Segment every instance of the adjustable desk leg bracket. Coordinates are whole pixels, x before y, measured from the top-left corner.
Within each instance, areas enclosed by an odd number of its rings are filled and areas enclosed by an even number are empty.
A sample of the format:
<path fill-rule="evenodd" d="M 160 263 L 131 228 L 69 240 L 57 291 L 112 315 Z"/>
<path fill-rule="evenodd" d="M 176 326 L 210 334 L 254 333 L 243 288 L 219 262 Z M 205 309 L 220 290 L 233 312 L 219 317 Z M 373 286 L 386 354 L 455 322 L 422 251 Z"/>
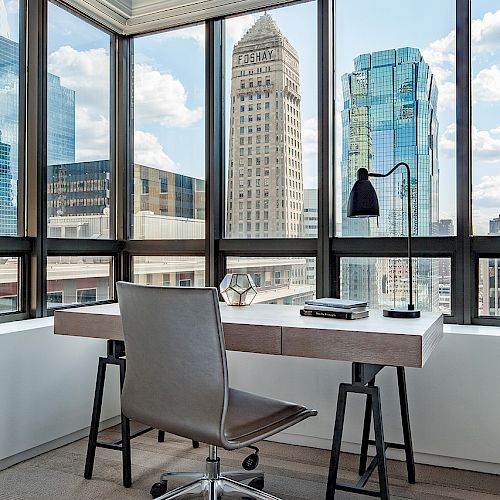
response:
<path fill-rule="evenodd" d="M 326 500 L 334 499 L 336 490 L 340 490 L 382 498 L 384 500 L 390 500 L 385 450 L 390 447 L 405 450 L 408 478 L 409 483 L 415 484 L 415 470 L 409 418 L 405 373 L 404 367 L 397 367 L 398 387 L 404 444 L 386 442 L 384 438 L 380 393 L 379 387 L 375 385 L 375 377 L 385 366 L 362 363 L 353 363 L 352 368 L 352 384 L 340 383 L 339 390 L 333 440 L 326 496 Z M 338 470 L 347 397 L 348 393 L 366 394 L 366 401 L 359 468 L 360 479 L 354 485 L 337 482 Z M 365 486 L 375 469 L 378 469 L 379 483 L 379 490 L 370 489 Z M 376 455 L 367 467 L 368 445 L 374 445 L 376 449 Z M 375 440 L 369 439 L 372 416 L 374 427 Z"/>
<path fill-rule="evenodd" d="M 92 478 L 96 449 L 99 447 L 121 451 L 123 460 L 123 484 L 126 488 L 130 487 L 132 483 L 131 474 L 131 464 L 130 441 L 134 438 L 153 430 L 150 426 L 140 430 L 132 434 L 130 432 L 130 420 L 122 414 L 121 417 L 121 439 L 113 442 L 103 442 L 98 440 L 98 435 L 107 365 L 115 365 L 119 366 L 120 374 L 120 390 L 123 389 L 126 368 L 125 349 L 124 341 L 108 340 L 107 345 L 107 357 L 100 357 L 99 359 L 92 415 L 88 443 L 84 476 L 87 480 Z M 164 442 L 164 431 L 158 431 L 158 442 Z M 197 448 L 199 444 L 193 440 L 193 447 Z"/>

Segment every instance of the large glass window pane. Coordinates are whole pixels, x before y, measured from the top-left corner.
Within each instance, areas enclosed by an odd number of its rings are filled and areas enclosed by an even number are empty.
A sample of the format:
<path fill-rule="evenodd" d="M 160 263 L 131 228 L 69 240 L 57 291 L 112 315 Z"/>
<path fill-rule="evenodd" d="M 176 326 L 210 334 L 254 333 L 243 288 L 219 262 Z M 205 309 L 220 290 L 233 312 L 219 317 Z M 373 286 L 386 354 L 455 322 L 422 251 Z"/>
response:
<path fill-rule="evenodd" d="M 317 2 L 309 2 L 260 13 L 226 19 L 226 95 L 227 187 L 225 236 L 229 238 L 292 238 L 317 236 L 317 43 Z"/>
<path fill-rule="evenodd" d="M 205 163 L 204 92 L 205 84 L 204 61 L 204 24 L 134 39 L 134 95 L 133 99 L 134 119 L 133 214 L 133 239 L 204 239 L 205 207 Z"/>
<path fill-rule="evenodd" d="M 500 25 L 500 4 L 486 0 L 472 0 L 472 95 L 473 99 L 472 156 L 473 161 L 472 178 L 472 197 L 473 231 L 475 235 L 500 235 L 500 89 L 500 45 L 495 35 Z"/>
<path fill-rule="evenodd" d="M 283 257 L 227 257 L 227 273 L 236 273 L 250 274 L 256 286 L 258 294 L 252 303 L 286 304 L 301 305 L 306 300 L 315 298 L 316 290 L 315 281 L 316 261 L 314 257 L 295 258 Z"/>
<path fill-rule="evenodd" d="M 94 303 L 113 299 L 114 293 L 114 286 L 113 257 L 105 256 L 49 256 L 47 260 L 47 307 L 52 308 L 70 305 Z"/>
<path fill-rule="evenodd" d="M 48 17 L 47 134 L 47 167 L 48 237 L 71 238 L 110 238 L 110 199 L 111 189 L 110 134 L 110 36 L 60 7 L 49 3 Z"/>
<path fill-rule="evenodd" d="M 133 281 L 138 284 L 162 286 L 190 286 L 201 287 L 205 286 L 205 257 L 177 256 L 133 256 Z"/>
<path fill-rule="evenodd" d="M 380 219 L 347 219 L 347 201 L 359 168 L 366 168 L 369 172 L 385 173 L 402 160 L 409 164 L 411 172 L 410 191 L 412 198 L 412 230 L 414 235 L 422 236 L 455 234 L 456 215 L 455 187 L 456 183 L 455 164 L 455 0 L 424 0 L 416 6 L 405 8 L 391 0 L 362 0 L 355 3 L 343 0 L 336 2 L 336 156 L 335 160 L 337 221 L 335 230 L 338 236 L 407 236 L 407 199 L 409 188 L 405 170 L 401 168 L 388 178 L 372 179 L 380 204 Z"/>
<path fill-rule="evenodd" d="M 19 36 L 19 0 L 14 0 L 7 3 L 0 2 L 0 150 L 0 235 L 17 235 L 17 185 L 20 159 L 19 150 L 20 146 L 19 123 L 19 99 L 20 95 L 19 80 L 20 71 L 19 58 L 20 53 Z"/>
<path fill-rule="evenodd" d="M 406 258 L 393 258 L 343 257 L 341 261 L 341 298 L 368 301 L 369 307 L 373 309 L 380 309 L 389 307 L 406 308 L 409 301 L 409 286 L 408 263 Z M 426 311 L 438 311 L 447 314 L 451 313 L 451 258 L 415 258 L 413 264 L 414 301 L 417 308 Z"/>
<path fill-rule="evenodd" d="M 20 310 L 19 289 L 19 275 L 20 259 L 17 257 L 0 257 L 0 314 L 15 312 Z"/>
<path fill-rule="evenodd" d="M 500 316 L 500 259 L 494 258 L 479 258 L 478 275 L 478 316 Z"/>

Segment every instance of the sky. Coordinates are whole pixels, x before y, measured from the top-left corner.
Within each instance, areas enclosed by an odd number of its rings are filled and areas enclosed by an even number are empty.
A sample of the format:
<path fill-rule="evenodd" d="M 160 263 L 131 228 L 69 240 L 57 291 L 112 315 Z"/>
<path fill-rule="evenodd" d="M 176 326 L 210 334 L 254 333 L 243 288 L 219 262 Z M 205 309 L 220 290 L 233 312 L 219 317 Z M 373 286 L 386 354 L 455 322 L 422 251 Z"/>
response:
<path fill-rule="evenodd" d="M 200 178 L 204 177 L 204 25 L 135 38 L 134 46 L 135 74 L 134 99 L 135 161 Z M 355 9 L 348 0 L 338 0 L 336 15 L 336 115 L 342 106 L 339 81 L 342 74 L 353 70 L 353 58 L 362 53 L 408 46 L 420 48 L 436 79 L 439 92 L 438 106 L 440 181 L 440 218 L 455 218 L 455 31 L 454 0 L 421 0 L 416 4 L 394 0 L 357 0 Z M 76 91 L 77 134 L 77 160 L 109 159 L 109 36 L 50 3 L 48 61 L 50 72 L 61 76 L 61 83 Z M 472 4 L 473 78 L 473 211 L 475 234 L 488 234 L 488 220 L 500 214 L 500 12 L 490 0 L 474 0 Z M 316 2 L 309 2 L 268 11 L 299 54 L 302 101 L 301 105 L 305 187 L 316 187 L 317 117 Z M 232 47 L 259 16 L 255 14 L 228 18 L 226 25 L 226 63 L 229 69 Z M 4 0 L 12 39 L 18 39 L 18 0 Z M 335 165 L 339 171 L 341 132 L 337 123 L 337 157 Z M 226 92 L 231 91 L 227 80 Z"/>

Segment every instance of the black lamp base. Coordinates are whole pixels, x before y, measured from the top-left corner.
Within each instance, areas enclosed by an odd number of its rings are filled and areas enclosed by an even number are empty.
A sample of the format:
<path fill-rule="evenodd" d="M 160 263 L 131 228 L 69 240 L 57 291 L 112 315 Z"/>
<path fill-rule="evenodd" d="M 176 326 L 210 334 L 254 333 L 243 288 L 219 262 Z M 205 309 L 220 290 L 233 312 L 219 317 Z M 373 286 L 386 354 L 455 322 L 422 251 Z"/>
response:
<path fill-rule="evenodd" d="M 419 318 L 421 315 L 421 311 L 416 309 L 412 310 L 391 308 L 392 309 L 383 309 L 383 317 L 400 318 Z"/>

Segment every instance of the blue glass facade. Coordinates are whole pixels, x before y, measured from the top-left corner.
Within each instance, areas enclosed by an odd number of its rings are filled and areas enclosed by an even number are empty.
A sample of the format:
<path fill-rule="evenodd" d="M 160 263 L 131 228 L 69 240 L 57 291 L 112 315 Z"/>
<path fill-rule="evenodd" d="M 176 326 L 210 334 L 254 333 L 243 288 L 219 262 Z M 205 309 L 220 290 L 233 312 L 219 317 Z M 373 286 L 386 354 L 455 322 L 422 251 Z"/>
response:
<path fill-rule="evenodd" d="M 342 157 L 341 164 L 342 186 L 342 236 L 382 236 L 386 237 L 407 236 L 407 200 L 408 190 L 406 173 L 403 168 L 388 178 L 372 180 L 379 197 L 380 219 L 349 219 L 346 215 L 347 201 L 359 168 L 364 167 L 372 172 L 385 173 L 400 161 L 406 162 L 411 169 L 412 223 L 412 235 L 425 236 L 432 235 L 438 226 L 439 206 L 438 121 L 436 116 L 438 92 L 431 70 L 418 49 L 407 47 L 359 55 L 354 61 L 354 72 L 342 76 L 343 108 L 341 113 L 342 127 Z M 393 274 L 385 263 L 372 260 L 364 262 L 360 259 L 343 259 L 343 294 L 352 296 L 355 290 L 365 290 L 372 305 L 378 305 L 384 292 L 380 287 L 382 282 L 384 290 L 392 290 L 395 303 L 406 295 L 403 289 L 396 293 L 396 283 L 390 284 L 397 279 L 409 282 L 403 266 L 399 265 L 398 278 Z M 433 278 L 433 270 L 418 269 L 418 273 L 427 276 L 425 289 L 420 289 L 422 307 L 432 308 L 437 299 L 437 284 Z M 432 265 L 426 259 L 421 265 Z"/>
<path fill-rule="evenodd" d="M 0 130 L 2 144 L 0 174 L 0 235 L 17 235 L 17 185 L 19 161 L 19 135 L 18 131 L 19 113 L 19 44 L 0 35 Z M 48 74 L 48 107 L 49 111 L 48 134 L 48 164 L 67 162 L 73 162 L 75 158 L 75 92 L 60 85 L 59 77 Z M 4 163 L 5 145 L 9 146 L 9 162 L 8 166 Z"/>

